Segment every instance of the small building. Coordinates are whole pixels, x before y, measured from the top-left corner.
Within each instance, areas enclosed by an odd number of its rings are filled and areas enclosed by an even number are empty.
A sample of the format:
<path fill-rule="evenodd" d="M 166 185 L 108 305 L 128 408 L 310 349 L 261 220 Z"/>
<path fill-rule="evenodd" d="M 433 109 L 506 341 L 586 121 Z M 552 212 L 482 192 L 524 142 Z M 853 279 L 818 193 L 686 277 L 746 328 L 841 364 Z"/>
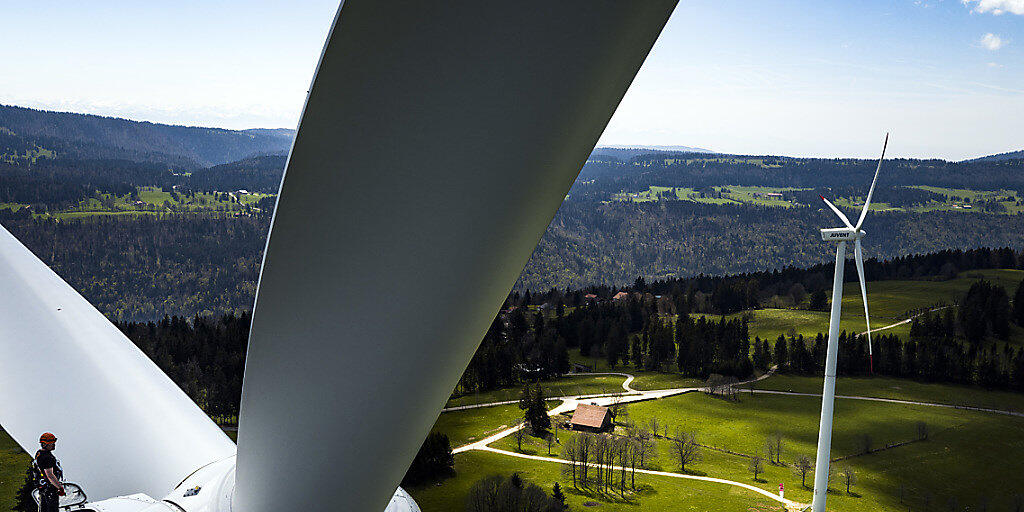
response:
<path fill-rule="evenodd" d="M 587 301 L 593 302 L 598 300 L 598 296 L 595 294 L 587 294 L 584 296 L 584 300 Z"/>
<path fill-rule="evenodd" d="M 579 404 L 574 412 L 570 422 L 571 426 L 574 430 L 593 432 L 602 432 L 610 429 L 612 425 L 610 410 L 606 407 L 588 404 Z"/>
<path fill-rule="evenodd" d="M 612 296 L 613 300 L 619 300 L 627 298 L 629 295 L 627 292 L 621 291 Z"/>

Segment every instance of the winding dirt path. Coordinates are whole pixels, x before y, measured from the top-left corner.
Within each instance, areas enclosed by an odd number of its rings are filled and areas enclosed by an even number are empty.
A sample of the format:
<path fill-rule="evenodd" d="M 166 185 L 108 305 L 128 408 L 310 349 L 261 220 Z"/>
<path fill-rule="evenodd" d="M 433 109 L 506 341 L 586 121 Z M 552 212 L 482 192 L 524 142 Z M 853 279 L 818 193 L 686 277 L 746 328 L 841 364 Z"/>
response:
<path fill-rule="evenodd" d="M 634 379 L 633 375 L 622 373 L 583 373 L 574 375 L 618 375 L 626 378 L 622 385 L 624 393 L 606 395 L 587 395 L 560 397 L 563 403 L 548 411 L 548 416 L 554 416 L 575 410 L 580 403 L 586 403 L 605 406 L 622 403 L 627 403 L 657 399 L 703 390 L 701 387 L 696 387 L 641 391 L 633 389 L 630 385 Z M 711 477 L 642 469 L 636 469 L 638 473 L 684 479 L 697 480 L 734 486 L 755 492 L 765 497 L 780 503 L 790 511 L 803 510 L 808 505 L 783 498 L 769 491 L 753 485 L 730 480 Z M 567 464 L 568 462 L 558 458 L 530 455 L 494 448 L 489 445 L 514 433 L 524 427 L 523 422 L 480 440 L 453 449 L 453 455 L 473 450 L 484 451 L 519 458 L 552 463 Z M 445 411 L 461 410 L 510 403 L 517 403 L 518 400 L 445 409 Z M 773 370 L 755 379 L 735 384 L 741 385 L 759 381 L 774 374 Z M 617 465 L 614 470 L 622 470 Z M 588 466 L 595 467 L 591 462 Z"/>

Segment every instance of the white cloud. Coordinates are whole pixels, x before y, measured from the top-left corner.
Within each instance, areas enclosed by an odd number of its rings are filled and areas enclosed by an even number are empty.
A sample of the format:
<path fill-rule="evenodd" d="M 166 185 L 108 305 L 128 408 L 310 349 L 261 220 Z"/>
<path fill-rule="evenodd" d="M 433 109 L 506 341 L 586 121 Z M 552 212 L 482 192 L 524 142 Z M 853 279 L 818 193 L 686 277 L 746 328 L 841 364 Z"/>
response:
<path fill-rule="evenodd" d="M 986 33 L 978 41 L 981 46 L 991 51 L 995 51 L 1005 46 L 1008 43 L 999 36 L 992 33 Z"/>
<path fill-rule="evenodd" d="M 987 65 L 988 67 L 993 68 L 1002 68 L 1003 66 L 1004 65 L 994 62 L 988 62 Z"/>
<path fill-rule="evenodd" d="M 974 12 L 983 13 L 991 13 L 995 15 L 1000 15 L 1008 12 L 1013 14 L 1024 15 L 1024 0 L 961 0 L 964 5 L 969 6 L 976 4 L 973 9 Z"/>

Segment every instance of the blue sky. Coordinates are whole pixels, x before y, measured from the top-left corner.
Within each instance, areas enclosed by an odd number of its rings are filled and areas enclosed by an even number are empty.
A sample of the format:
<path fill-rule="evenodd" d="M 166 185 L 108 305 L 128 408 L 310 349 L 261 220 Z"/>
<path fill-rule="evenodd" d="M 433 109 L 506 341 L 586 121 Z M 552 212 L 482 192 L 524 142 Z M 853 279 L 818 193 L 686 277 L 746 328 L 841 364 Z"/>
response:
<path fill-rule="evenodd" d="M 604 135 L 601 143 L 699 146 L 725 152 L 826 156 L 875 156 L 885 131 L 892 131 L 891 155 L 957 159 L 1024 148 L 1024 0 L 754 1 L 682 1 Z M 31 2 L 0 0 L 0 103 L 126 117 L 157 122 L 224 127 L 294 127 L 337 2 L 317 0 L 295 3 L 259 1 L 172 2 Z"/>

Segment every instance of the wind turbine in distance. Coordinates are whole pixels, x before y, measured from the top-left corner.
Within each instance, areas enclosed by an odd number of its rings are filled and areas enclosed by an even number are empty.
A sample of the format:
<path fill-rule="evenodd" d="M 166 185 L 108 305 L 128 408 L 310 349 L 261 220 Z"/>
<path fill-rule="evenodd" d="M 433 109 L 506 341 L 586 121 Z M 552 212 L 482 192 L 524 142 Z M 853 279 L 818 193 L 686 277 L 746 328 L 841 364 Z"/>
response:
<path fill-rule="evenodd" d="M 834 277 L 823 390 L 821 414 L 816 459 L 812 512 L 824 512 L 826 501 L 830 458 L 834 397 L 837 362 L 838 340 L 846 247 L 847 241 L 854 241 L 855 259 L 865 311 L 867 329 L 870 369 L 873 374 L 873 360 L 871 348 L 869 319 L 861 240 L 866 233 L 861 229 L 869 208 L 887 146 L 888 134 L 886 134 L 882 152 L 860 216 L 856 225 L 852 224 L 843 212 L 821 195 L 821 198 L 845 225 L 845 227 L 820 229 L 824 241 L 838 241 Z"/>

